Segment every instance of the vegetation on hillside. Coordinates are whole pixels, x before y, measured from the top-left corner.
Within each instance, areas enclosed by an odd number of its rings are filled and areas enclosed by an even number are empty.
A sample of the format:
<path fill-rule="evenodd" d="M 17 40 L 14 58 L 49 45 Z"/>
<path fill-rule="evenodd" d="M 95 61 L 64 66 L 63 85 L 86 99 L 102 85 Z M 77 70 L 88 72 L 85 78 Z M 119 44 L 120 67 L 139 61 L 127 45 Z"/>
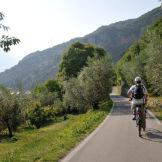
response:
<path fill-rule="evenodd" d="M 145 82 L 148 88 L 150 93 L 152 93 L 156 95 L 162 95 L 162 18 L 160 18 L 147 29 L 139 40 L 134 43 L 125 53 L 121 60 L 117 63 L 116 68 L 117 78 L 117 82 L 121 84 L 121 81 L 125 82 L 124 83 L 124 87 L 127 87 L 131 85 L 135 76 L 141 76 Z"/>

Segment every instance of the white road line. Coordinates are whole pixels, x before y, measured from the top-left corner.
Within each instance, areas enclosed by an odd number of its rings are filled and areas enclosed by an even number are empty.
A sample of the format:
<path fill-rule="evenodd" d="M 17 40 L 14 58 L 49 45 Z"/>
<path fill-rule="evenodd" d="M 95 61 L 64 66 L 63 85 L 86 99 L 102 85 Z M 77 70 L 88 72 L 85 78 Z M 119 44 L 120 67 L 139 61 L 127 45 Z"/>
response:
<path fill-rule="evenodd" d="M 112 113 L 114 106 L 114 102 L 111 110 L 109 114 L 108 115 L 100 125 L 89 135 L 88 134 L 88 138 L 87 136 L 82 142 L 81 140 L 81 143 L 77 146 L 66 156 L 62 159 L 61 158 L 60 162 L 69 162 L 70 159 L 80 150 L 84 147 L 84 145 L 88 143 L 89 140 L 90 142 L 91 138 L 92 138 L 96 135 L 106 122 L 111 114 Z"/>
<path fill-rule="evenodd" d="M 158 118 L 157 120 L 157 117 L 149 110 L 147 110 L 147 111 L 151 117 L 153 117 L 157 124 L 162 125 L 162 124 Z"/>

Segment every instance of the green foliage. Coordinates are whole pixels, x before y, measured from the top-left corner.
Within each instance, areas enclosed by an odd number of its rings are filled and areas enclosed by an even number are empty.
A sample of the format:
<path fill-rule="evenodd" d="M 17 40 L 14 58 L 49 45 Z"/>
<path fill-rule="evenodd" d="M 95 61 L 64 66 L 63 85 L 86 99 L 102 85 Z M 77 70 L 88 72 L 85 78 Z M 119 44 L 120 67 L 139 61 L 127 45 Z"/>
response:
<path fill-rule="evenodd" d="M 152 111 L 159 120 L 162 120 L 162 107 L 161 109 L 162 105 L 162 97 L 149 97 L 148 103 L 147 104 L 148 108 Z"/>
<path fill-rule="evenodd" d="M 45 85 L 49 91 L 50 92 L 60 92 L 61 90 L 61 89 L 58 82 L 55 80 L 48 80 L 45 84 Z"/>
<path fill-rule="evenodd" d="M 32 92 L 33 92 L 33 94 L 37 100 L 39 100 L 42 106 L 44 106 L 53 105 L 58 99 L 62 99 L 62 88 L 56 80 L 49 80 L 47 81 L 43 84 L 38 85 Z"/>
<path fill-rule="evenodd" d="M 84 67 L 80 73 L 77 78 L 73 78 L 66 82 L 64 86 L 65 87 L 65 91 L 64 100 L 66 107 L 73 111 L 84 112 L 86 112 L 88 108 L 94 107 L 92 108 L 97 108 L 100 101 L 107 99 L 109 99 L 109 96 L 113 82 L 113 70 L 111 60 L 108 56 L 106 56 L 98 59 L 94 58 L 96 57 L 89 59 L 87 67 Z"/>
<path fill-rule="evenodd" d="M 65 92 L 64 97 L 64 107 L 66 108 L 66 112 L 70 113 L 74 112 L 72 113 L 78 113 L 85 112 L 90 108 L 88 104 L 87 100 L 84 94 L 85 94 L 84 88 L 83 87 L 80 83 L 80 81 L 76 78 L 71 78 L 73 79 L 69 79 L 68 82 L 65 82 L 64 85 Z"/>
<path fill-rule="evenodd" d="M 8 36 L 2 35 L 2 38 L 0 40 L 0 48 L 1 48 L 6 52 L 10 51 L 10 46 L 18 44 L 20 41 L 20 40 L 14 37 L 10 37 Z M 10 28 L 2 24 L 0 24 L 0 30 L 1 28 L 6 31 Z M 4 14 L 0 12 L 0 20 L 1 22 L 4 18 Z"/>
<path fill-rule="evenodd" d="M 57 82 L 59 81 L 53 80 L 48 80 L 45 84 L 45 85 L 47 88 L 49 92 L 55 92 L 58 96 L 61 100 L 62 98 L 62 89 L 61 85 Z"/>
<path fill-rule="evenodd" d="M 40 99 L 40 102 L 42 106 L 49 106 L 54 104 L 56 100 L 58 100 L 59 97 L 58 96 L 56 93 L 48 92 L 46 93 L 42 93 L 44 94 L 40 95 L 38 99 Z"/>
<path fill-rule="evenodd" d="M 1 131 L 7 128 L 9 133 L 9 136 L 12 137 L 13 133 L 13 131 L 15 131 L 17 127 L 21 122 L 21 113 L 18 102 L 15 97 L 11 95 L 9 91 L 3 87 L 1 87 L 0 90 L 0 125 Z"/>
<path fill-rule="evenodd" d="M 59 66 L 59 70 L 58 77 L 59 77 L 64 80 L 67 80 L 71 78 L 72 77 L 77 77 L 78 73 L 82 70 L 83 67 L 87 65 L 87 58 L 90 57 L 94 57 L 94 56 L 99 58 L 100 57 L 105 55 L 107 53 L 104 50 L 104 49 L 97 48 L 89 44 L 83 44 L 79 42 L 76 42 L 71 45 L 68 50 L 65 51 L 61 62 Z"/>
<path fill-rule="evenodd" d="M 31 91 L 35 94 L 40 94 L 44 92 L 45 91 L 47 91 L 47 87 L 43 84 L 40 84 L 38 85 Z"/>
<path fill-rule="evenodd" d="M 54 117 L 53 111 L 52 111 L 51 107 L 43 107 L 39 104 L 36 104 L 35 107 L 33 107 L 30 111 L 29 109 L 28 116 L 29 119 L 31 124 L 35 126 L 36 126 L 37 130 L 38 129 L 43 125 L 47 123 L 51 120 L 52 117 Z"/>
<path fill-rule="evenodd" d="M 14 144 L 8 141 L 1 141 L 0 154 L 0 161 L 13 161 L 17 162 L 20 161 L 24 161 L 24 159 L 27 161 L 51 161 L 55 162 L 57 161 L 65 155 L 79 142 L 97 127 L 103 120 L 106 117 L 112 106 L 112 102 L 109 101 L 111 104 L 103 103 L 101 109 L 96 111 L 89 111 L 89 112 L 85 114 L 75 115 L 69 115 L 67 120 L 63 122 L 58 123 L 49 125 L 49 126 L 41 128 L 42 129 L 32 130 L 21 130 L 15 134 L 18 140 L 19 139 L 18 141 L 14 143 Z M 108 106 L 103 106 L 103 105 L 107 105 Z"/>
<path fill-rule="evenodd" d="M 159 44 L 160 43 L 152 45 L 155 47 L 150 47 L 148 53 L 150 53 L 150 58 L 148 60 L 146 67 L 146 74 L 148 83 L 150 87 L 150 89 L 153 93 L 158 95 L 162 95 L 162 48 L 161 44 L 159 47 Z"/>
<path fill-rule="evenodd" d="M 149 89 L 150 92 L 155 94 L 158 95 L 162 95 L 162 43 L 162 19 L 159 19 L 147 29 L 141 38 L 141 39 L 134 43 L 126 52 L 122 58 L 117 64 L 116 66 L 116 70 L 117 74 L 122 78 L 117 80 L 123 80 L 125 84 L 125 86 L 129 86 L 133 83 L 133 79 L 137 76 L 141 76 L 147 85 Z"/>
<path fill-rule="evenodd" d="M 88 67 L 86 67 L 83 69 L 78 77 L 78 79 L 83 87 L 84 91 L 85 95 L 84 93 L 86 99 L 91 106 L 93 106 L 93 108 L 98 107 L 98 102 L 104 100 L 109 99 L 109 95 L 111 92 L 111 90 L 113 82 L 113 69 L 111 61 L 111 59 L 107 56 L 104 57 L 99 59 L 89 59 L 88 63 Z"/>
<path fill-rule="evenodd" d="M 3 35 L 1 39 L 0 40 L 0 47 L 6 52 L 10 51 L 10 46 L 18 44 L 20 41 L 20 40 L 14 37 L 11 37 Z"/>
<path fill-rule="evenodd" d="M 57 99 L 51 107 L 53 109 L 50 109 L 54 112 L 53 113 L 56 117 L 63 116 L 66 114 L 66 109 L 65 109 L 62 101 L 58 99 L 58 101 Z"/>

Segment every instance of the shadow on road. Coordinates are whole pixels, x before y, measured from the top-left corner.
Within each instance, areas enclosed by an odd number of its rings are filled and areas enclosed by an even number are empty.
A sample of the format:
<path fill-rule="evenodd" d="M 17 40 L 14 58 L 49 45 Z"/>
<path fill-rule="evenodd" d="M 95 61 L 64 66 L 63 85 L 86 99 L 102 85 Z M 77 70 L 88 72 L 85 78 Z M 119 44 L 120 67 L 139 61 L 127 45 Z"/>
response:
<path fill-rule="evenodd" d="M 146 131 L 144 135 L 142 137 L 143 139 L 148 140 L 154 142 L 162 143 L 162 132 L 156 129 L 149 128 L 147 129 L 146 130 Z"/>

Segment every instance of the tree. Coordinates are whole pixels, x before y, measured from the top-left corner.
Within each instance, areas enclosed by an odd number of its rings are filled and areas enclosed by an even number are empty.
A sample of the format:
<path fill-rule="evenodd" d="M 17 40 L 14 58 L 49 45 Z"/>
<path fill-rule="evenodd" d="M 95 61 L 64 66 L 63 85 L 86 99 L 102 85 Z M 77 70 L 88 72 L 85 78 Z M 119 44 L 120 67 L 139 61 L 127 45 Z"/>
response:
<path fill-rule="evenodd" d="M 79 42 L 74 42 L 64 53 L 61 62 L 59 66 L 59 70 L 58 77 L 61 78 L 63 79 L 61 80 L 67 80 L 71 78 L 72 77 L 77 77 L 78 73 L 82 70 L 83 67 L 87 65 L 87 58 L 90 57 L 94 57 L 94 56 L 98 57 L 98 58 L 103 56 L 107 54 L 106 53 L 105 50 L 101 48 L 95 47 L 89 44 L 83 44 Z"/>
<path fill-rule="evenodd" d="M 78 79 L 84 90 L 84 95 L 87 100 L 88 100 L 89 104 L 90 105 L 94 107 L 92 108 L 97 108 L 100 101 L 105 100 L 110 98 L 109 94 L 111 93 L 111 92 L 113 81 L 114 74 L 112 65 L 111 60 L 109 56 L 107 56 L 97 59 L 93 58 L 89 59 L 88 64 L 88 66 L 84 68 L 81 72 L 78 77 Z"/>
<path fill-rule="evenodd" d="M 85 96 L 84 88 L 80 83 L 80 81 L 76 78 L 72 78 L 70 79 L 64 83 L 65 94 L 64 95 L 64 105 L 66 108 L 66 112 L 69 113 L 73 112 L 75 113 L 86 112 L 87 110 L 90 106 L 88 103 L 88 102 Z"/>
<path fill-rule="evenodd" d="M 98 108 L 99 101 L 110 99 L 109 93 L 110 95 L 111 91 L 111 90 L 113 82 L 113 78 L 114 74 L 112 65 L 111 60 L 108 56 L 106 56 L 98 59 L 92 58 L 88 60 L 87 67 L 84 67 L 80 73 L 77 78 L 72 78 L 68 80 L 64 86 L 65 88 L 64 102 L 66 107 L 69 107 L 70 111 L 83 112 L 87 112 L 85 111 L 91 107 L 96 108 Z"/>
<path fill-rule="evenodd" d="M 1 92 L 0 97 L 0 127 L 4 129 L 7 128 L 9 133 L 9 137 L 12 137 L 13 135 L 12 131 L 16 130 L 17 126 L 20 124 L 21 118 L 21 113 L 18 102 L 15 97 L 10 94 L 10 93 L 6 88 L 2 87 L 0 89 L 0 94 Z"/>
<path fill-rule="evenodd" d="M 60 86 L 58 81 L 54 80 L 47 80 L 45 84 L 45 85 L 49 92 L 54 93 L 56 93 L 61 100 L 62 98 L 62 91 L 61 86 Z"/>
<path fill-rule="evenodd" d="M 10 51 L 10 46 L 18 44 L 20 41 L 18 38 L 6 36 L 4 35 L 2 35 L 2 38 L 0 40 L 0 48 L 1 48 L 6 52 Z M 8 31 L 9 29 L 10 28 L 2 24 L 0 24 L 0 29 L 3 29 L 4 31 Z M 1 22 L 4 18 L 4 15 L 1 11 L 0 13 L 0 20 Z"/>

